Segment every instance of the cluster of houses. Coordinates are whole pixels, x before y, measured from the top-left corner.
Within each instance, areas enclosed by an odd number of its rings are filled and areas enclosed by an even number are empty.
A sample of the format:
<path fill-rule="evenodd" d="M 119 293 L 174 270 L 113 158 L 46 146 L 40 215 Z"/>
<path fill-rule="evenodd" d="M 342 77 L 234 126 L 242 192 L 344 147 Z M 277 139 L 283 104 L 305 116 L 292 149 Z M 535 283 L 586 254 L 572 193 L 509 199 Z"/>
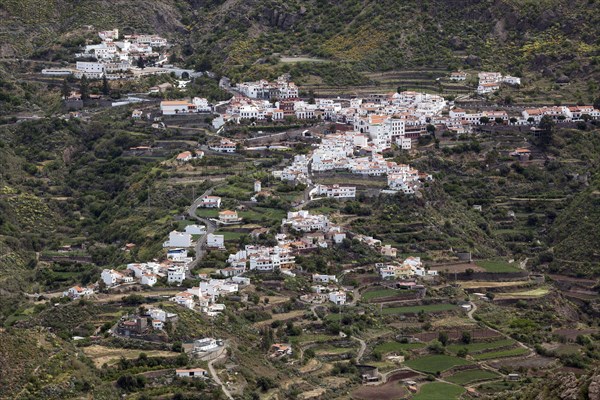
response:
<path fill-rule="evenodd" d="M 284 74 L 272 83 L 265 80 L 261 80 L 256 82 L 248 82 L 238 83 L 235 87 L 236 90 L 248 98 L 269 100 L 276 99 L 283 99 L 298 98 L 299 93 L 298 88 L 294 83 L 290 81 L 290 77 L 288 74 Z"/>
<path fill-rule="evenodd" d="M 373 146 L 365 134 L 356 132 L 341 132 L 324 137 L 319 145 L 308 157 L 304 155 L 297 155 L 290 166 L 281 171 L 274 171 L 273 175 L 285 181 L 292 181 L 310 184 L 309 169 L 314 173 L 345 170 L 357 175 L 368 176 L 387 176 L 389 192 L 394 193 L 399 191 L 408 194 L 414 194 L 422 184 L 422 180 L 432 180 L 431 176 L 420 172 L 407 165 L 386 160 L 380 152 L 382 147 Z M 355 188 L 349 187 L 331 186 L 333 187 L 318 187 L 313 194 L 339 198 L 350 198 L 355 197 Z M 362 157 L 354 157 L 355 151 L 361 151 L 370 152 L 370 154 Z"/>
<path fill-rule="evenodd" d="M 434 276 L 438 275 L 438 272 L 434 270 L 426 270 L 420 258 L 421 257 L 409 257 L 401 262 L 386 264 L 388 263 L 380 263 L 376 265 L 379 274 L 382 279 L 404 279 L 416 277 L 421 277 Z"/>
<path fill-rule="evenodd" d="M 179 305 L 193 310 L 197 309 L 209 316 L 213 317 L 222 313 L 225 309 L 225 305 L 221 303 L 217 303 L 218 298 L 222 295 L 230 295 L 238 292 L 240 285 L 248 285 L 251 281 L 247 278 L 233 276 L 227 279 L 205 279 L 201 281 L 199 286 L 190 288 L 178 293 L 169 300 Z"/>
<path fill-rule="evenodd" d="M 187 100 L 169 100 L 161 101 L 160 106 L 160 110 L 163 116 L 181 115 L 203 113 L 211 113 L 213 108 L 206 98 L 194 97 L 191 101 Z"/>
<path fill-rule="evenodd" d="M 479 81 L 477 89 L 477 94 L 483 95 L 487 94 L 492 93 L 500 89 L 500 85 L 503 83 L 515 86 L 521 85 L 521 78 L 507 75 L 505 76 L 498 72 L 480 72 L 478 75 Z"/>
<path fill-rule="evenodd" d="M 538 124 L 544 116 L 550 116 L 556 123 L 565 122 L 573 122 L 585 120 L 586 118 L 593 119 L 600 119 L 600 110 L 596 109 L 592 105 L 582 106 L 547 106 L 535 108 L 524 109 L 519 117 L 514 116 L 510 118 L 506 111 L 491 111 L 469 112 L 463 109 L 458 108 L 454 108 L 449 111 L 449 115 L 447 119 L 434 121 L 437 123 L 445 124 L 448 130 L 458 133 L 470 133 L 472 126 L 484 124 L 488 121 L 497 123 L 519 125 Z"/>
<path fill-rule="evenodd" d="M 163 243 L 163 247 L 168 248 L 189 248 L 194 246 L 193 235 L 204 235 L 206 232 L 206 227 L 202 225 L 191 224 L 186 226 L 183 232 L 180 232 L 176 230 L 169 232 L 169 239 Z"/>
<path fill-rule="evenodd" d="M 309 303 L 320 304 L 328 301 L 337 305 L 345 305 L 347 301 L 347 296 L 345 290 L 338 284 L 338 280 L 335 275 L 317 274 L 312 274 L 312 280 L 313 284 L 310 289 L 312 292 L 301 296 L 301 300 Z"/>
<path fill-rule="evenodd" d="M 399 93 L 377 94 L 363 98 L 343 99 L 317 99 L 313 102 L 307 102 L 297 97 L 297 89 L 294 85 L 294 91 L 286 91 L 284 95 L 255 95 L 266 91 L 256 89 L 262 86 L 257 83 L 246 83 L 237 85 L 244 90 L 237 89 L 243 95 L 237 95 L 232 98 L 222 118 L 226 121 L 231 121 L 239 123 L 245 120 L 260 121 L 281 121 L 287 118 L 293 118 L 301 120 L 324 120 L 352 125 L 361 133 L 366 133 L 370 130 L 375 135 L 388 130 L 388 135 L 400 136 L 400 131 L 404 130 L 408 135 L 416 136 L 425 131 L 427 119 L 440 114 L 446 105 L 446 100 L 438 95 L 407 91 Z M 286 78 L 280 78 L 278 82 L 284 83 Z M 408 141 L 404 141 L 404 145 L 408 146 Z"/>
<path fill-rule="evenodd" d="M 158 308 L 150 308 L 141 315 L 131 315 L 122 317 L 118 323 L 116 329 L 116 334 L 124 336 L 141 336 L 163 330 L 167 322 L 168 322 L 174 325 L 178 320 L 178 315 L 174 313 L 170 313 Z"/>
<path fill-rule="evenodd" d="M 132 77 L 131 71 L 136 65 L 138 59 L 151 60 L 157 60 L 155 64 L 162 64 L 167 60 L 166 54 L 160 50 L 168 48 L 167 40 L 157 35 L 138 34 L 121 36 L 118 29 L 106 31 L 99 31 L 98 35 L 101 41 L 99 44 L 90 44 L 85 46 L 82 52 L 75 55 L 78 59 L 95 61 L 77 61 L 74 69 L 69 68 L 47 69 L 43 70 L 42 74 L 55 76 L 72 75 L 80 79 L 83 75 L 91 79 L 101 79 L 105 77 L 110 80 L 117 79 L 127 79 Z"/>

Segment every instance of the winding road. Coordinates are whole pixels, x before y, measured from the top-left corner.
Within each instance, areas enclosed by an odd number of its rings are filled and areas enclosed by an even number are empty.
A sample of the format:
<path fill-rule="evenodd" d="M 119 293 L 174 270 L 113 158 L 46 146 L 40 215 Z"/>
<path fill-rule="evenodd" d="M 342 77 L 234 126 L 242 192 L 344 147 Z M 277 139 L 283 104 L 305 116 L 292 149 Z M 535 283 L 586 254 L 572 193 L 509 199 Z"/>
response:
<path fill-rule="evenodd" d="M 228 399 L 233 400 L 233 397 L 229 391 L 226 386 L 221 380 L 218 375 L 214 367 L 214 363 L 222 359 L 227 357 L 227 343 L 218 357 L 208 362 L 208 366 L 209 372 L 214 382 L 221 386 L 223 392 Z"/>
<path fill-rule="evenodd" d="M 221 185 L 217 185 L 207 190 L 192 203 L 188 209 L 188 215 L 192 218 L 197 220 L 203 223 L 206 227 L 206 233 L 199 238 L 196 242 L 195 251 L 196 255 L 193 261 L 189 265 L 188 271 L 192 270 L 204 256 L 206 252 L 206 245 L 207 235 L 216 231 L 217 227 L 215 223 L 209 219 L 199 217 L 196 212 L 202 202 L 202 198 L 211 194 L 215 188 Z"/>

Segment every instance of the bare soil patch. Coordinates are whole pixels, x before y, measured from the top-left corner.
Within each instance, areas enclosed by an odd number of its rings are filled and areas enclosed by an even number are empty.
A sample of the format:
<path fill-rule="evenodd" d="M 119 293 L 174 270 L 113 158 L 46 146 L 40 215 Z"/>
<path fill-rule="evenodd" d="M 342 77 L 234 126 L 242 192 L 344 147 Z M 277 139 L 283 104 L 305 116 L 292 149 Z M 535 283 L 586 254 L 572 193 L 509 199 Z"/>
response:
<path fill-rule="evenodd" d="M 485 272 L 485 269 L 475 264 L 467 263 L 461 264 L 453 264 L 439 265 L 431 266 L 430 269 L 442 272 L 455 273 L 463 273 L 467 271 L 467 269 L 471 269 L 475 272 Z"/>
<path fill-rule="evenodd" d="M 384 384 L 376 386 L 362 386 L 351 393 L 351 398 L 358 400 L 393 400 L 402 398 L 408 395 L 408 391 L 399 383 L 396 381 L 389 381 Z"/>

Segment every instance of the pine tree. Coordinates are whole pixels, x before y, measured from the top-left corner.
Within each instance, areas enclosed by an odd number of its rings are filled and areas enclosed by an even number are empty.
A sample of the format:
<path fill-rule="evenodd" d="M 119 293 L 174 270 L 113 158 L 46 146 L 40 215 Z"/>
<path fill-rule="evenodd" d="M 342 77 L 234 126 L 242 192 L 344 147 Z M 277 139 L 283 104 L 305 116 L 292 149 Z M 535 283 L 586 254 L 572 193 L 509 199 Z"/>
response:
<path fill-rule="evenodd" d="M 62 85 L 61 90 L 61 94 L 64 99 L 67 100 L 67 99 L 70 95 L 71 90 L 67 81 L 67 79 L 64 79 Z"/>
<path fill-rule="evenodd" d="M 81 96 L 82 100 L 85 100 L 89 98 L 89 82 L 87 77 L 84 73 L 80 81 L 80 88 Z"/>
<path fill-rule="evenodd" d="M 103 95 L 108 96 L 110 93 L 110 88 L 106 75 L 104 75 L 103 78 L 102 91 Z"/>

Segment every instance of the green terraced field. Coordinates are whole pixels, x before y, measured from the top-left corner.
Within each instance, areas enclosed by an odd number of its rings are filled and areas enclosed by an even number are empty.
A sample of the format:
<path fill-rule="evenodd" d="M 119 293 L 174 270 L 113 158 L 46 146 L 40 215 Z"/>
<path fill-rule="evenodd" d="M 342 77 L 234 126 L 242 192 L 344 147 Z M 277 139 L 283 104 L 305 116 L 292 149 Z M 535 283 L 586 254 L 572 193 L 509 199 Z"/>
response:
<path fill-rule="evenodd" d="M 524 355 L 529 353 L 529 350 L 524 348 L 520 347 L 518 348 L 510 349 L 506 350 L 491 352 L 484 353 L 473 355 L 473 358 L 478 361 L 493 359 L 498 358 L 510 357 Z"/>
<path fill-rule="evenodd" d="M 468 365 L 472 363 L 462 358 L 444 355 L 433 355 L 406 361 L 406 365 L 416 370 L 428 373 L 435 373 L 447 370 L 455 366 Z"/>
<path fill-rule="evenodd" d="M 453 352 L 456 352 L 463 348 L 467 348 L 470 353 L 479 352 L 496 349 L 512 345 L 515 343 L 514 340 L 508 339 L 504 339 L 491 342 L 484 342 L 465 344 L 456 344 L 448 345 L 447 349 Z"/>
<path fill-rule="evenodd" d="M 519 272 L 522 270 L 513 264 L 509 264 L 508 262 L 501 260 L 485 260 L 483 261 L 479 261 L 475 264 L 486 270 L 486 272 L 495 273 L 508 273 Z"/>
<path fill-rule="evenodd" d="M 478 381 L 489 380 L 494 379 L 500 377 L 497 374 L 486 370 L 474 369 L 476 370 L 472 370 L 462 371 L 457 373 L 446 378 L 447 381 L 461 385 L 467 384 Z"/>
<path fill-rule="evenodd" d="M 434 383 L 429 383 L 422 386 L 417 394 L 413 398 L 413 400 L 447 400 L 458 399 L 465 391 L 465 389 L 459 386 L 454 385 L 440 382 L 432 382 Z"/>
<path fill-rule="evenodd" d="M 369 301 L 370 300 L 394 296 L 398 294 L 398 291 L 393 289 L 379 289 L 377 290 L 370 290 L 363 293 L 361 297 L 365 300 Z"/>
<path fill-rule="evenodd" d="M 437 304 L 418 306 L 392 307 L 382 309 L 382 315 L 407 314 L 411 313 L 414 314 L 418 313 L 421 311 L 426 312 L 439 312 L 448 311 L 456 309 L 456 305 L 449 304 L 443 303 L 445 304 Z"/>
<path fill-rule="evenodd" d="M 426 345 L 423 343 L 411 343 L 389 342 L 385 342 L 387 343 L 382 343 L 376 346 L 375 346 L 374 350 L 380 352 L 385 353 L 396 352 L 404 350 L 410 350 L 424 347 Z"/>

